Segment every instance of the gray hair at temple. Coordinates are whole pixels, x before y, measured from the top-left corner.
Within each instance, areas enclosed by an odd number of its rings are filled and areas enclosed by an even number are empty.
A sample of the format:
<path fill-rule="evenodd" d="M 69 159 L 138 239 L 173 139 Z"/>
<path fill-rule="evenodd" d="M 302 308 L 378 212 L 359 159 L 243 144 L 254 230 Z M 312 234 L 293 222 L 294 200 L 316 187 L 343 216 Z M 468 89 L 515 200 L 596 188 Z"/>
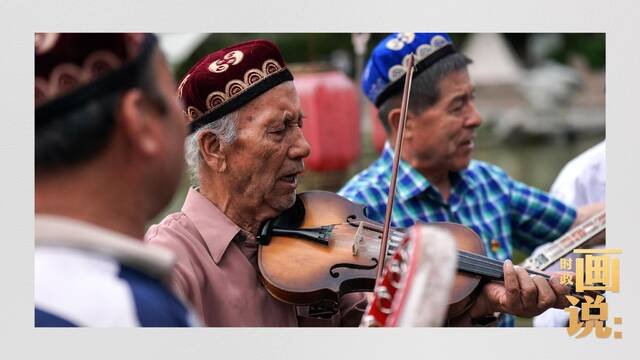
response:
<path fill-rule="evenodd" d="M 420 114 L 439 101 L 440 95 L 440 80 L 454 72 L 467 69 L 467 67 L 472 61 L 467 57 L 461 53 L 453 53 L 443 58 L 413 78 L 411 86 L 411 94 L 409 106 L 409 111 L 416 114 Z M 378 109 L 378 116 L 387 134 L 391 132 L 388 120 L 389 113 L 395 108 L 399 108 L 401 105 L 402 93 L 392 96 L 381 104 Z"/>
<path fill-rule="evenodd" d="M 229 144 L 235 142 L 237 135 L 237 129 L 238 111 L 235 111 L 207 124 L 188 136 L 185 141 L 185 158 L 192 185 L 195 187 L 199 186 L 199 179 L 198 174 L 202 159 L 198 143 L 198 139 L 203 132 L 212 132 L 221 142 Z"/>

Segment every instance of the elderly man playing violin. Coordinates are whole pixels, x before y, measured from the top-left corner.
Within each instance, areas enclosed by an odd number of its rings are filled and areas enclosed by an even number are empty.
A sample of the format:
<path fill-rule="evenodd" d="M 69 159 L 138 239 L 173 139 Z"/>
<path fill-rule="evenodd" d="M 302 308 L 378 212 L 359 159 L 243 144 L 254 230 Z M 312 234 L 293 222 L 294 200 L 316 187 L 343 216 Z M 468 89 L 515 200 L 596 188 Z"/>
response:
<path fill-rule="evenodd" d="M 298 307 L 284 303 L 271 296 L 259 280 L 257 256 L 258 246 L 256 238 L 264 221 L 275 217 L 295 204 L 297 177 L 304 169 L 303 160 L 311 150 L 301 131 L 304 117 L 292 77 L 277 47 L 268 41 L 256 40 L 231 46 L 206 56 L 191 68 L 178 87 L 178 98 L 184 102 L 191 134 L 186 139 L 186 156 L 195 186 L 189 190 L 181 211 L 170 215 L 147 231 L 146 240 L 153 244 L 165 246 L 177 253 L 178 260 L 172 283 L 176 290 L 189 300 L 207 326 L 358 326 L 366 305 L 366 298 L 361 292 L 344 295 L 340 304 L 330 312 L 323 306 Z M 549 285 L 530 278 L 519 281 L 512 267 L 506 269 L 507 287 L 498 285 L 476 302 L 476 309 L 483 314 L 495 311 L 536 314 L 557 303 L 560 284 Z"/>
<path fill-rule="evenodd" d="M 501 285 L 493 283 L 486 285 L 481 297 L 469 314 L 474 318 L 481 318 L 496 310 L 526 317 L 534 316 L 549 306 L 561 307 L 566 304 L 562 295 L 566 292 L 555 277 L 548 283 L 540 277 L 531 278 L 524 269 L 511 265 L 512 245 L 531 251 L 535 246 L 555 239 L 602 208 L 601 204 L 575 209 L 543 192 L 510 178 L 504 171 L 493 165 L 471 159 L 476 128 L 481 124 L 481 118 L 474 104 L 474 89 L 466 67 L 471 61 L 456 50 L 449 36 L 443 33 L 394 33 L 382 40 L 374 49 L 362 75 L 362 86 L 366 95 L 377 107 L 379 116 L 392 144 L 387 143 L 380 158 L 348 182 L 338 193 L 351 200 L 366 205 L 369 218 L 380 221 L 384 218 L 386 207 L 394 140 L 398 131 L 401 96 L 405 75 L 404 65 L 411 53 L 416 57 L 397 184 L 397 192 L 391 224 L 396 227 L 407 228 L 418 222 L 453 222 L 468 226 L 482 238 L 488 257 L 504 261 L 505 283 Z M 513 326 L 513 317 L 506 316 L 500 325 Z"/>
<path fill-rule="evenodd" d="M 345 298 L 335 314 L 327 314 L 322 309 L 311 307 L 297 308 L 273 298 L 262 285 L 258 275 L 256 235 L 264 221 L 275 217 L 294 204 L 298 175 L 304 170 L 303 159 L 310 154 L 310 147 L 302 133 L 303 115 L 292 77 L 277 47 L 269 41 L 257 40 L 235 45 L 207 55 L 191 68 L 178 87 L 178 98 L 184 102 L 191 134 L 186 139 L 186 157 L 195 187 L 190 189 L 180 212 L 170 215 L 159 224 L 151 227 L 146 234 L 146 241 L 171 248 L 179 257 L 173 280 L 174 288 L 191 302 L 207 326 L 328 326 L 358 325 L 366 303 L 362 294 L 351 294 Z"/>

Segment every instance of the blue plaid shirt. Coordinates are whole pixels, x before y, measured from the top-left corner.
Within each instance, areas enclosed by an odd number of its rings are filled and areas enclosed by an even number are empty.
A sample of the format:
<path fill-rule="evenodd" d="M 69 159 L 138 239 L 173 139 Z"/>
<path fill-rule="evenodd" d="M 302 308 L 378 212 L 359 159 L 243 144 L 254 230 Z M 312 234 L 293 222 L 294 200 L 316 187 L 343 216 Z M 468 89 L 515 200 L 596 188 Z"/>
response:
<path fill-rule="evenodd" d="M 503 261 L 512 257 L 512 246 L 529 252 L 539 245 L 556 239 L 568 230 L 576 217 L 576 210 L 540 190 L 533 188 L 511 178 L 500 167 L 479 161 L 472 160 L 468 168 L 459 172 L 451 174 L 452 186 L 448 203 L 444 201 L 438 190 L 430 184 L 428 180 L 402 159 L 399 166 L 395 198 L 391 223 L 393 227 L 404 228 L 414 225 L 416 221 L 429 222 L 440 222 L 445 221 L 463 224 L 474 230 L 484 241 L 487 256 Z M 381 157 L 349 181 L 338 193 L 344 197 L 367 206 L 367 215 L 370 219 L 383 222 L 387 203 L 393 156 L 393 151 L 387 142 Z M 513 318 L 509 317 L 502 325 L 513 326 Z"/>

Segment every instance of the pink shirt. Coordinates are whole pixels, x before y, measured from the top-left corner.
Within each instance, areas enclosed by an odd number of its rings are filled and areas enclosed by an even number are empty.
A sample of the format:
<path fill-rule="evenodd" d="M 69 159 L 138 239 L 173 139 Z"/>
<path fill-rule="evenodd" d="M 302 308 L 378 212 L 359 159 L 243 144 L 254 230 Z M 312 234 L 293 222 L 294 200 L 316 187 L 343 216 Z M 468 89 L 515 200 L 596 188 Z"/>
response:
<path fill-rule="evenodd" d="M 181 211 L 167 216 L 160 224 L 151 226 L 144 239 L 151 243 L 169 248 L 177 255 L 177 262 L 171 281 L 175 289 L 188 300 L 207 326 L 357 326 L 366 305 L 364 294 L 350 294 L 343 297 L 339 312 L 330 319 L 319 319 L 302 316 L 307 309 L 284 303 L 272 297 L 262 285 L 260 281 L 257 268 L 257 244 L 254 236 L 241 229 L 221 212 L 216 206 L 192 187 L 188 193 Z"/>

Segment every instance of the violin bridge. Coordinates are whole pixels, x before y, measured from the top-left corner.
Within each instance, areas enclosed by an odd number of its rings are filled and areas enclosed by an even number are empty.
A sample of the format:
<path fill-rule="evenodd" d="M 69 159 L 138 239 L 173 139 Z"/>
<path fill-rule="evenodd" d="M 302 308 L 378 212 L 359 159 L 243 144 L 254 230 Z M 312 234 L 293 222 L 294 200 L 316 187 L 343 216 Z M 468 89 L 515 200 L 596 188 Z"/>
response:
<path fill-rule="evenodd" d="M 355 235 L 354 240 L 354 242 L 352 246 L 352 252 L 353 256 L 357 256 L 359 250 L 360 244 L 364 236 L 364 222 L 360 221 L 360 223 Z"/>

